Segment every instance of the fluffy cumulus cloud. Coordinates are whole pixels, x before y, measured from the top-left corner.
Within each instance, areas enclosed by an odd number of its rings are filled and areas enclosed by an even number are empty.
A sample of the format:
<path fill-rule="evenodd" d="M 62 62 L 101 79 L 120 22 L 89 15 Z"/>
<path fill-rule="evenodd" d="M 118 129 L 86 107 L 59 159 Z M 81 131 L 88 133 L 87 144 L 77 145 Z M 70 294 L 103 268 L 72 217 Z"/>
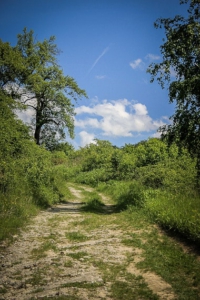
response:
<path fill-rule="evenodd" d="M 143 69 L 144 65 L 144 61 L 143 63 L 142 59 L 139 58 L 137 59 L 132 62 L 130 62 L 130 65 L 132 69 L 138 69 L 136 68 Z"/>
<path fill-rule="evenodd" d="M 76 113 L 75 124 L 76 126 L 86 130 L 96 130 L 98 129 L 101 135 L 112 137 L 130 137 L 134 135 L 134 133 L 148 132 L 153 131 L 158 129 L 158 127 L 164 124 L 162 120 L 154 120 L 149 116 L 147 108 L 144 104 L 132 102 L 126 99 L 121 100 L 109 101 L 106 100 L 91 107 L 83 106 L 76 108 Z M 83 131 L 83 135 L 87 137 L 85 131 Z"/>
<path fill-rule="evenodd" d="M 95 135 L 93 134 L 91 134 L 85 131 L 81 131 L 80 133 L 79 131 L 79 135 L 81 140 L 80 144 L 83 148 L 86 144 L 87 145 L 91 143 L 97 143 L 94 141 Z"/>

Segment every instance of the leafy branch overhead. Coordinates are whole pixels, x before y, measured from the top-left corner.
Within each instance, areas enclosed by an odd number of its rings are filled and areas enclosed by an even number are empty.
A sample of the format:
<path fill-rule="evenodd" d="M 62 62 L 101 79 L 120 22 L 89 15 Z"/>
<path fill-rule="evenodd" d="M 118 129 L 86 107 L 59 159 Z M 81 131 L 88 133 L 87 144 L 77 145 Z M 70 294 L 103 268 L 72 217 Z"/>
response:
<path fill-rule="evenodd" d="M 54 44 L 55 38 L 53 36 L 42 42 L 35 40 L 32 30 L 28 32 L 25 27 L 23 34 L 18 34 L 18 41 L 16 47 L 10 50 L 20 57 L 21 65 L 21 70 L 17 74 L 17 79 L 18 93 L 21 103 L 33 110 L 34 118 L 33 125 L 35 139 L 37 144 L 45 143 L 47 147 L 57 140 L 61 140 L 65 138 L 65 129 L 67 128 L 69 134 L 72 139 L 74 136 L 74 106 L 71 101 L 84 97 L 87 97 L 86 92 L 82 89 L 80 89 L 77 83 L 72 77 L 64 75 L 62 70 L 58 64 L 56 57 L 59 53 L 58 47 Z M 14 61 L 14 65 L 19 62 Z"/>
<path fill-rule="evenodd" d="M 191 154 L 197 157 L 197 168 L 199 172 L 198 176 L 200 177 L 200 71 L 200 4 L 199 0 L 182 0 L 179 4 L 189 4 L 187 17 L 177 15 L 172 19 L 158 19 L 155 24 L 155 28 L 164 28 L 166 37 L 163 44 L 160 47 L 163 59 L 161 63 L 150 65 L 147 71 L 152 75 L 151 82 L 156 78 L 163 89 L 166 83 L 168 83 L 169 93 L 169 101 L 176 103 L 175 113 L 171 118 L 172 124 L 165 126 L 161 128 L 162 136 L 166 138 L 169 143 L 176 141 L 180 146 L 186 146 L 189 150 Z"/>

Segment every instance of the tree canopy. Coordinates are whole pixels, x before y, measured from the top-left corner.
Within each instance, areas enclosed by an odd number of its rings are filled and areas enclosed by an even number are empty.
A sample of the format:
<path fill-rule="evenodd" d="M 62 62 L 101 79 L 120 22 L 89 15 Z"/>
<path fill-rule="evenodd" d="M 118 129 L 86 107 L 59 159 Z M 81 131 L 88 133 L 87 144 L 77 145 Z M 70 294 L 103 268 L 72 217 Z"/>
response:
<path fill-rule="evenodd" d="M 19 99 L 24 108 L 31 108 L 33 116 L 32 127 L 34 133 L 34 137 L 37 144 L 44 143 L 48 149 L 57 141 L 65 139 L 65 128 L 72 139 L 74 135 L 74 106 L 72 101 L 82 97 L 87 97 L 85 90 L 81 89 L 72 77 L 64 75 L 63 71 L 57 62 L 57 56 L 60 52 L 54 42 L 56 37 L 52 36 L 47 40 L 41 42 L 36 40 L 32 30 L 28 32 L 25 28 L 22 34 L 18 35 L 17 45 L 13 48 L 7 43 L 0 42 L 1 66 L 0 65 L 1 83 L 1 87 L 7 85 L 7 90 L 12 89 L 12 93 L 14 97 Z"/>
<path fill-rule="evenodd" d="M 199 0 L 181 0 L 179 4 L 187 4 L 189 1 L 188 13 L 187 17 L 176 15 L 172 20 L 171 18 L 159 19 L 154 24 L 156 28 L 164 28 L 166 37 L 163 44 L 160 48 L 162 55 L 162 62 L 160 63 L 150 65 L 147 71 L 152 75 L 151 83 L 156 77 L 163 89 L 166 83 L 168 83 L 169 93 L 169 99 L 170 103 L 175 102 L 176 104 L 174 115 L 171 117 L 172 123 L 161 128 L 162 136 L 166 138 L 170 144 L 174 141 L 176 141 L 180 147 L 184 146 L 188 148 L 191 154 L 197 157 L 197 162 L 198 176 L 200 179 L 200 4 Z"/>

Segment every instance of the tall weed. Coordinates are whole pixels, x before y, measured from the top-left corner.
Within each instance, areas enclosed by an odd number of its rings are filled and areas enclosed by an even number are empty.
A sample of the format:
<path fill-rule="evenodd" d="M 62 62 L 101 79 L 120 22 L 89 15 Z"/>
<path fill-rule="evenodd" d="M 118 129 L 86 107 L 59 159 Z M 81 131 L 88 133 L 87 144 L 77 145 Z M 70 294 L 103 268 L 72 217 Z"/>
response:
<path fill-rule="evenodd" d="M 200 196 L 193 194 L 191 196 L 182 194 L 176 194 L 170 193 L 166 191 L 151 191 L 146 193 L 145 197 L 146 199 L 145 208 L 148 213 L 156 222 L 165 227 L 172 230 L 179 232 L 188 238 L 198 241 L 200 241 Z"/>
<path fill-rule="evenodd" d="M 144 206 L 145 201 L 144 192 L 144 188 L 139 182 L 135 181 L 130 182 L 114 181 L 109 181 L 106 185 L 104 184 L 100 184 L 97 189 L 100 191 L 103 191 L 107 193 L 112 196 L 112 197 L 115 201 L 118 209 L 123 210 L 131 206 L 134 206 L 140 208 Z"/>

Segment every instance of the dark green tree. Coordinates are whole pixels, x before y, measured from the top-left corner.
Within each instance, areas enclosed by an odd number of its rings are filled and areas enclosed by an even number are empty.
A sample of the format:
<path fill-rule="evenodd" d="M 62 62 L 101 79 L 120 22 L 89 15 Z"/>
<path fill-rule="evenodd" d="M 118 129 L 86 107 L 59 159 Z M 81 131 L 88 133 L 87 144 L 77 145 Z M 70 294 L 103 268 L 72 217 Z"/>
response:
<path fill-rule="evenodd" d="M 75 80 L 69 76 L 65 76 L 61 68 L 57 62 L 57 57 L 59 51 L 55 43 L 55 37 L 51 37 L 47 40 L 41 42 L 36 40 L 32 31 L 28 31 L 24 29 L 23 34 L 19 34 L 16 49 L 19 54 L 20 52 L 24 63 L 24 69 L 19 78 L 19 83 L 20 87 L 19 92 L 21 99 L 21 103 L 33 110 L 34 117 L 32 125 L 33 127 L 35 140 L 37 144 L 43 143 L 52 145 L 57 141 L 65 139 L 65 129 L 67 129 L 71 139 L 74 135 L 74 106 L 72 101 L 82 97 L 87 97 L 86 92 L 82 89 L 80 89 Z"/>
<path fill-rule="evenodd" d="M 156 28 L 164 28 L 166 37 L 162 46 L 160 47 L 162 55 L 162 62 L 160 63 L 150 65 L 147 71 L 152 75 L 151 83 L 156 77 L 162 88 L 168 83 L 169 95 L 169 101 L 176 104 L 174 115 L 171 118 L 171 124 L 164 126 L 159 130 L 162 132 L 162 137 L 166 138 L 169 143 L 176 142 L 181 147 L 183 146 L 187 148 L 192 155 L 197 158 L 197 176 L 200 180 L 200 0 L 181 0 L 179 4 L 187 4 L 187 17 L 185 17 L 178 15 L 173 18 L 159 19 L 154 24 Z"/>

